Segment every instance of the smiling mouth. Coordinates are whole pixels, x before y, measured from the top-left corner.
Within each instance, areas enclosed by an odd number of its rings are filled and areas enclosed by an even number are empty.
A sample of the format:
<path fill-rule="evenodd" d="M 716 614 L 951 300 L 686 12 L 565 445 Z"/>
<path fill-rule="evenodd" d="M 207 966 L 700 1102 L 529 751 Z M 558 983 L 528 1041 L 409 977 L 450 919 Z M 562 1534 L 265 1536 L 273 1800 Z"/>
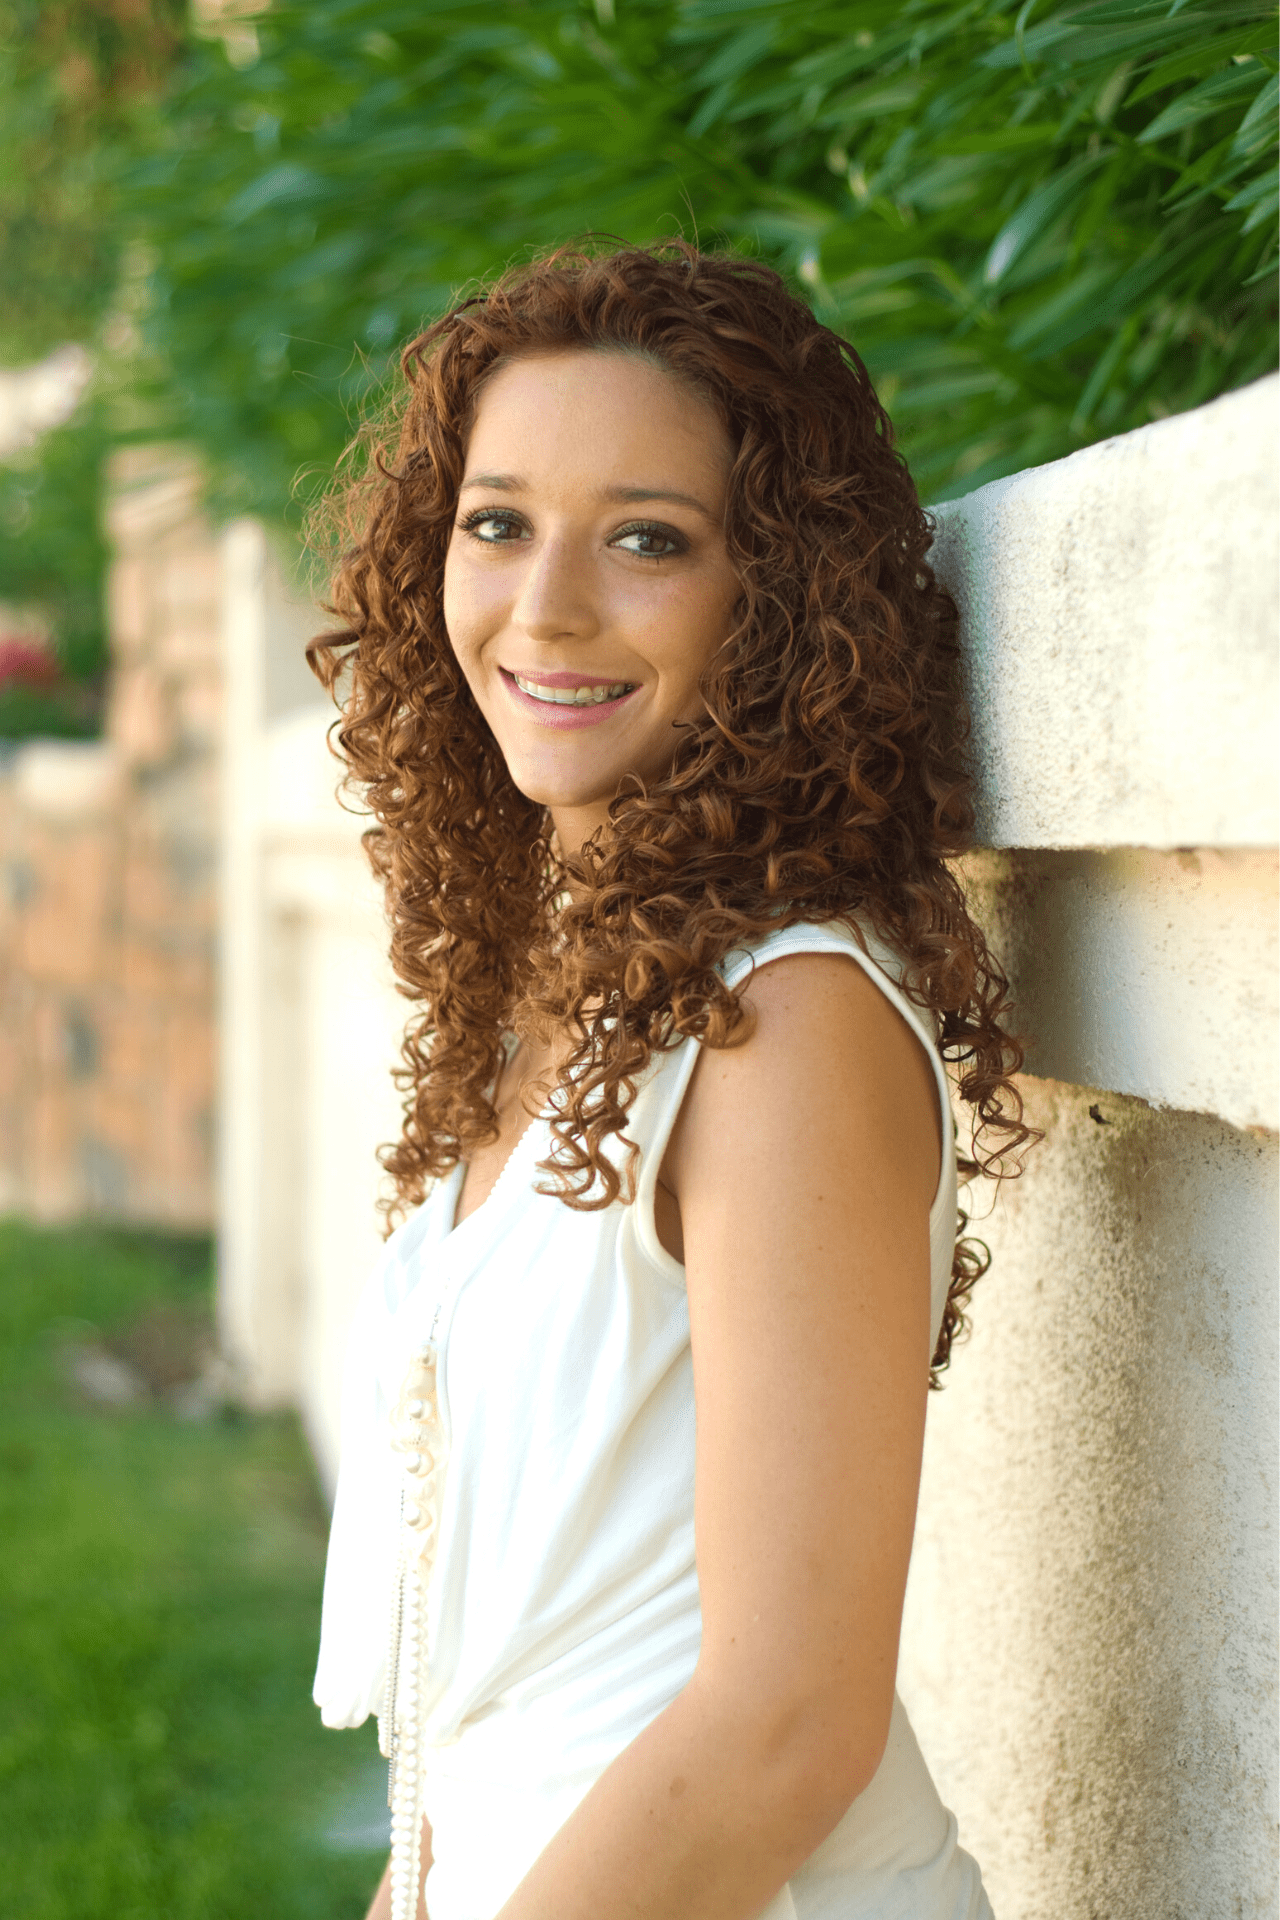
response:
<path fill-rule="evenodd" d="M 635 690 L 636 683 L 620 682 L 605 684 L 553 687 L 529 680 L 514 672 L 511 677 L 519 689 L 533 699 L 561 706 L 593 706 L 620 699 Z"/>

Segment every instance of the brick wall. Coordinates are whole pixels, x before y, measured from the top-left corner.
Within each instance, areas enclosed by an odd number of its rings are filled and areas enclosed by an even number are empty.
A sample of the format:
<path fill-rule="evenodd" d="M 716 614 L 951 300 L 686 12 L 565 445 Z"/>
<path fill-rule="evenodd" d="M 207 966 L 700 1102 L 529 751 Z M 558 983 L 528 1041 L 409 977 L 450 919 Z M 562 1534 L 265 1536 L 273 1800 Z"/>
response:
<path fill-rule="evenodd" d="M 197 472 L 188 460 L 165 449 L 131 449 L 113 466 L 109 527 L 115 551 L 110 583 L 112 671 L 105 738 L 93 743 L 27 742 L 8 752 L 0 772 L 0 1207 L 44 1219 L 89 1214 L 194 1227 L 213 1223 L 217 774 L 220 690 L 218 549 L 199 509 Z"/>

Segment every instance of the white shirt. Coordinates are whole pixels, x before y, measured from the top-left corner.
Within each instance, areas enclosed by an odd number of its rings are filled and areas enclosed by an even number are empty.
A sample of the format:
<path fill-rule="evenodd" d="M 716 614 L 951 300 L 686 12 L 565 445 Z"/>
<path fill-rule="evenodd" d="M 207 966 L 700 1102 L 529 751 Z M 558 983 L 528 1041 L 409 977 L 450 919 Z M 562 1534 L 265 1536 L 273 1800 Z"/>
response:
<path fill-rule="evenodd" d="M 416 1709 L 422 1745 L 421 1800 L 434 1835 L 427 1895 L 432 1920 L 490 1920 L 605 1767 L 671 1702 L 692 1677 L 702 1636 L 693 1531 L 695 1416 L 684 1269 L 658 1242 L 653 1209 L 655 1181 L 698 1051 L 690 1039 L 657 1058 L 632 1102 L 625 1134 L 641 1148 L 636 1202 L 583 1214 L 533 1190 L 551 1141 L 545 1117 L 530 1124 L 485 1203 L 454 1227 L 462 1167 L 437 1184 L 421 1209 L 389 1239 L 356 1313 L 348 1351 L 339 1482 L 329 1550 L 316 1698 L 328 1726 L 355 1726 L 383 1707 L 401 1525 L 401 1463 L 389 1445 L 389 1421 L 410 1357 L 430 1334 L 438 1351 L 439 1422 L 445 1446 L 435 1551 L 425 1598 L 425 1679 Z M 896 1699 L 886 1754 L 871 1785 L 767 1909 L 767 1920 L 990 1920 L 976 1865 L 957 1846 L 955 1821 L 941 1805 L 900 1703 Z M 946 1080 L 926 1018 L 898 990 L 894 958 L 868 934 L 865 945 L 842 923 L 791 926 L 727 957 L 722 972 L 737 987 L 753 967 L 798 951 L 847 954 L 880 987 L 925 1045 L 935 1070 L 943 1119 L 942 1175 L 930 1214 L 934 1339 L 949 1287 L 956 1214 L 955 1146 Z"/>

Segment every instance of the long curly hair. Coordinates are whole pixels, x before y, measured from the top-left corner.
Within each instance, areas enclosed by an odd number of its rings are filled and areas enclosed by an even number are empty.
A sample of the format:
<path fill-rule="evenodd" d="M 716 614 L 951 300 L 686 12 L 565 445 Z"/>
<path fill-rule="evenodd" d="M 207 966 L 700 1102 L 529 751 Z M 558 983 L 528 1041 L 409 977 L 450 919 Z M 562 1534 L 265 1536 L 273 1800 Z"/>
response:
<path fill-rule="evenodd" d="M 947 863 L 967 847 L 973 820 L 955 605 L 926 562 L 933 532 L 862 362 L 763 265 L 669 240 L 647 247 L 563 249 L 506 273 L 447 312 L 403 350 L 402 377 L 381 418 L 365 429 L 324 512 L 335 554 L 331 610 L 342 625 L 311 643 L 310 662 L 342 707 L 336 733 L 348 780 L 376 820 L 364 840 L 388 899 L 393 966 L 415 1009 L 402 1046 L 403 1136 L 382 1155 L 395 1184 L 393 1216 L 421 1203 L 428 1184 L 497 1133 L 494 1096 L 506 1033 L 567 1035 L 542 1188 L 581 1210 L 632 1198 L 634 1154 L 624 1137 L 628 1106 L 654 1055 L 690 1036 L 715 1049 L 745 1038 L 749 1018 L 717 968 L 730 949 L 796 922 L 859 918 L 901 955 L 905 993 L 940 1019 L 941 1049 L 973 1121 L 974 1147 L 961 1172 L 1012 1173 L 1030 1136 L 1014 1083 L 1022 1051 L 1004 1025 L 1009 988 Z M 666 778 L 625 781 L 603 829 L 579 852 L 561 853 L 546 810 L 519 792 L 455 659 L 442 614 L 442 582 L 471 422 L 484 381 L 510 360 L 567 349 L 639 353 L 688 383 L 718 411 L 733 450 L 724 536 L 741 588 L 732 632 L 702 676 L 703 718 L 683 729 Z M 936 1386 L 987 1250 L 960 1237 L 931 1376 Z"/>

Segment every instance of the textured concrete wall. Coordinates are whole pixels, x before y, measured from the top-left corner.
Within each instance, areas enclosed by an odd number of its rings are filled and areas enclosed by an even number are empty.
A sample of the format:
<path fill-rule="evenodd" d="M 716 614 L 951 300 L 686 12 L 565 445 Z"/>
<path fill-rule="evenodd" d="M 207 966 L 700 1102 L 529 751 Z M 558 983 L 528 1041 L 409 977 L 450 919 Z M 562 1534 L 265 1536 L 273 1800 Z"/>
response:
<path fill-rule="evenodd" d="M 1276 1140 L 1202 1115 L 1157 1111 L 1108 1091 L 1027 1080 L 1029 1114 L 1046 1133 L 1023 1180 L 1004 1191 L 981 1231 L 995 1258 L 974 1299 L 974 1329 L 931 1407 L 920 1523 L 911 1577 L 900 1683 L 926 1753 L 987 1876 L 998 1920 L 1249 1920 L 1275 1913 L 1276 1329 Z"/>
<path fill-rule="evenodd" d="M 964 609 L 976 759 L 983 775 L 978 840 L 989 846 L 1037 847 L 1275 845 L 1279 806 L 1274 726 L 1277 702 L 1278 378 L 1274 376 L 1198 410 L 1096 445 L 1052 465 L 1014 475 L 940 508 L 934 562 Z"/>
<path fill-rule="evenodd" d="M 931 1408 L 900 1679 L 926 1753 L 988 1879 L 1001 1920 L 1243 1920 L 1276 1913 L 1276 1154 L 1278 1039 L 1276 963 L 1276 380 L 1268 380 L 1203 409 L 988 487 L 942 510 L 937 565 L 961 604 L 987 847 L 964 863 L 971 900 L 1009 972 L 1028 1049 L 1027 1110 L 1046 1136 L 980 1229 L 996 1258 L 974 1296 L 974 1330 Z"/>
<path fill-rule="evenodd" d="M 1276 849 L 1192 848 L 1170 853 L 1137 848 L 1092 851 L 984 850 L 964 862 L 971 906 L 1016 985 L 1018 1026 L 1028 1043 L 1028 1067 L 1034 1074 L 1138 1095 L 1162 1106 L 1217 1114 L 1238 1126 L 1276 1128 L 1280 1121 L 1280 992 Z"/>

